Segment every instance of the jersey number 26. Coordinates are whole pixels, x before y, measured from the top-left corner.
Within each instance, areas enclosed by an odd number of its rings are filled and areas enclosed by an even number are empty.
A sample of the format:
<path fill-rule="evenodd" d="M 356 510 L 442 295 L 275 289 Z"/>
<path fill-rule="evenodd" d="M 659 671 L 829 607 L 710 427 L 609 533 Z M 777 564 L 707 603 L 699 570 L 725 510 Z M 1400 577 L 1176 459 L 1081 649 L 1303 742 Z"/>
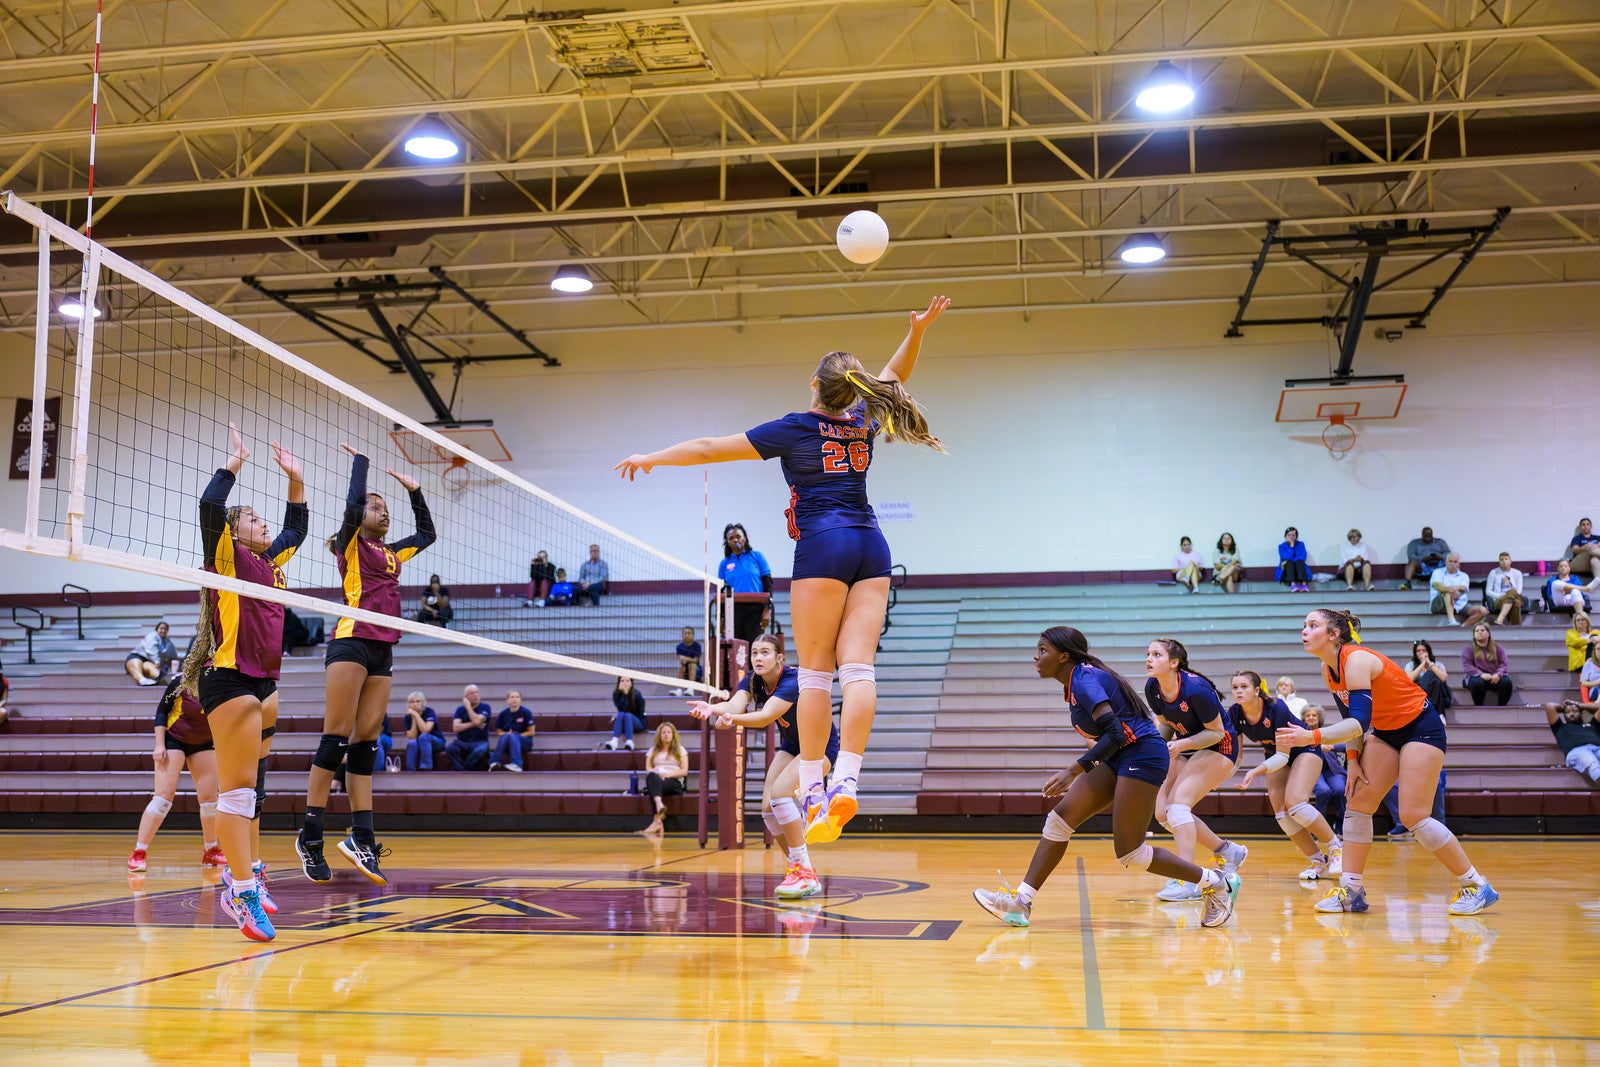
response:
<path fill-rule="evenodd" d="M 858 473 L 867 471 L 870 460 L 870 451 L 868 441 L 851 441 L 847 448 L 845 444 L 837 441 L 823 441 L 822 446 L 822 470 L 827 473 L 845 473 L 852 469 Z"/>

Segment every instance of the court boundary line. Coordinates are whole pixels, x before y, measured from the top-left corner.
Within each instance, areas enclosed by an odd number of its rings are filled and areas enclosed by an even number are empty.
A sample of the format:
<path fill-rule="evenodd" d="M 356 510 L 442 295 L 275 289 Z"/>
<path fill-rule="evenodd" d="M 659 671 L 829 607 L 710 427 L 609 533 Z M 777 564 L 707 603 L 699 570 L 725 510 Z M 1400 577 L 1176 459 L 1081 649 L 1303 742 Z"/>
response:
<path fill-rule="evenodd" d="M 1106 1031 L 1101 983 L 1099 974 L 1088 884 L 1087 868 L 1083 856 L 1075 856 L 1080 899 L 1081 951 L 1084 973 L 1086 1030 Z"/>

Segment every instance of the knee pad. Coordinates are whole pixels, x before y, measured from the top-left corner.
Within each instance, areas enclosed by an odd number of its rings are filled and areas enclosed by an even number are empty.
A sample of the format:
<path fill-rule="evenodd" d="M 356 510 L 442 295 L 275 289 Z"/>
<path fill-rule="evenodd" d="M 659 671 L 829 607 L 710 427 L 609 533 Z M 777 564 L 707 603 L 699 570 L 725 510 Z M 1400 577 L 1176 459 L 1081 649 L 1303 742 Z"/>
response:
<path fill-rule="evenodd" d="M 1126 869 L 1133 869 L 1148 870 L 1150 865 L 1153 861 L 1154 847 L 1147 843 L 1140 846 L 1132 852 L 1125 855 L 1118 856 L 1118 862 Z"/>
<path fill-rule="evenodd" d="M 1303 829 L 1299 822 L 1291 818 L 1285 811 L 1274 812 L 1274 818 L 1283 833 L 1287 836 L 1292 837 Z"/>
<path fill-rule="evenodd" d="M 199 804 L 199 813 L 202 819 L 214 817 L 217 811 L 217 804 L 214 802 L 204 802 Z"/>
<path fill-rule="evenodd" d="M 255 791 L 247 786 L 222 792 L 217 803 L 217 810 L 221 813 L 239 816 L 248 820 L 253 818 L 255 813 Z"/>
<path fill-rule="evenodd" d="M 782 835 L 779 824 L 774 813 L 769 810 L 762 813 L 763 822 L 766 829 L 774 838 L 781 838 Z"/>
<path fill-rule="evenodd" d="M 801 817 L 797 804 L 792 797 L 778 797 L 771 802 L 772 813 L 778 825 L 783 826 L 798 821 Z"/>
<path fill-rule="evenodd" d="M 1171 831 L 1179 827 L 1189 825 L 1195 822 L 1191 807 L 1187 805 L 1171 804 L 1167 810 L 1167 819 L 1165 824 Z"/>
<path fill-rule="evenodd" d="M 798 690 L 803 691 L 810 689 L 832 694 L 832 671 L 822 671 L 804 667 L 799 667 L 798 672 Z"/>
<path fill-rule="evenodd" d="M 173 805 L 171 801 L 157 795 L 153 795 L 145 809 L 145 814 L 151 815 L 162 820 L 170 811 Z"/>
<path fill-rule="evenodd" d="M 377 760 L 378 745 L 375 740 L 353 742 L 347 747 L 348 759 L 348 770 L 350 774 L 370 776 L 374 772 Z"/>
<path fill-rule="evenodd" d="M 346 738 L 323 733 L 312 761 L 313 766 L 330 772 L 337 771 L 344 757 L 344 750 L 346 746 Z"/>
<path fill-rule="evenodd" d="M 275 725 L 264 727 L 261 732 L 261 739 L 264 741 L 270 739 L 277 731 L 277 726 Z"/>
<path fill-rule="evenodd" d="M 1157 822 L 1169 835 L 1173 832 L 1172 827 L 1169 822 L 1161 820 L 1158 817 Z"/>
<path fill-rule="evenodd" d="M 1415 839 L 1431 852 L 1437 852 L 1456 840 L 1455 835 L 1442 823 L 1430 816 L 1419 821 L 1410 827 Z"/>
<path fill-rule="evenodd" d="M 1318 820 L 1320 814 L 1315 807 L 1308 802 L 1303 802 L 1289 809 L 1288 815 L 1301 827 L 1308 828 Z"/>
<path fill-rule="evenodd" d="M 841 687 L 857 682 L 875 682 L 875 669 L 872 664 L 858 663 L 846 663 L 840 665 L 838 669 L 838 675 Z"/>
<path fill-rule="evenodd" d="M 1043 837 L 1047 840 L 1064 843 L 1069 841 L 1073 833 L 1073 828 L 1058 814 L 1053 810 L 1047 814 L 1043 831 Z"/>
<path fill-rule="evenodd" d="M 1373 821 L 1371 813 L 1363 813 L 1352 810 L 1347 810 L 1343 821 L 1342 836 L 1345 842 L 1364 843 L 1371 843 L 1373 839 Z"/>

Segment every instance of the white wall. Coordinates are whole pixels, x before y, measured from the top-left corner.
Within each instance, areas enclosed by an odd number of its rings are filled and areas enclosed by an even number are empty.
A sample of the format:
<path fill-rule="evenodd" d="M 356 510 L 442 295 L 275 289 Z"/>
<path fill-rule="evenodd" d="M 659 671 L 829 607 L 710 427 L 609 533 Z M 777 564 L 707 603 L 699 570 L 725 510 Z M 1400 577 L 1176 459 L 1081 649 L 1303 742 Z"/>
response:
<path fill-rule="evenodd" d="M 1243 339 L 1223 340 L 1228 310 L 1217 305 L 1021 315 L 952 312 L 934 328 L 912 388 L 952 455 L 903 446 L 880 447 L 870 483 L 875 501 L 909 501 L 916 518 L 885 526 L 897 559 L 916 574 L 1163 567 L 1185 533 L 1207 553 L 1221 529 L 1235 533 L 1250 564 L 1270 563 L 1285 524 L 1298 525 L 1315 561 L 1335 561 L 1346 528 L 1359 525 L 1384 560 L 1402 559 L 1404 543 L 1428 522 L 1469 559 L 1488 559 L 1504 548 L 1519 558 L 1556 557 L 1579 515 L 1600 510 L 1584 449 L 1600 406 L 1600 304 L 1588 289 L 1451 296 L 1428 329 L 1392 344 L 1366 339 L 1356 359 L 1357 373 L 1405 373 L 1410 389 L 1398 421 L 1366 424 L 1350 457 L 1335 462 L 1316 440 L 1319 427 L 1273 424 L 1282 379 L 1328 374 L 1330 343 L 1317 327 L 1253 329 Z M 702 559 L 702 473 L 663 468 L 629 486 L 609 470 L 621 457 L 695 435 L 733 433 L 806 404 L 806 381 L 821 352 L 847 347 L 873 366 L 899 342 L 903 321 L 871 320 L 724 329 L 672 329 L 535 339 L 563 360 L 562 368 L 502 363 L 468 370 L 458 414 L 492 418 L 526 478 L 692 563 Z M 787 495 L 775 463 L 711 467 L 713 559 L 723 521 L 741 520 L 780 576 L 790 569 L 782 512 Z M 98 589 L 154 587 L 148 578 L 0 552 L 0 592 L 43 592 L 71 579 Z M 320 345 L 306 355 L 421 419 L 426 412 L 409 381 Z M 0 334 L 0 406 L 29 389 L 30 341 Z M 20 526 L 23 482 L 0 482 L 0 525 Z"/>

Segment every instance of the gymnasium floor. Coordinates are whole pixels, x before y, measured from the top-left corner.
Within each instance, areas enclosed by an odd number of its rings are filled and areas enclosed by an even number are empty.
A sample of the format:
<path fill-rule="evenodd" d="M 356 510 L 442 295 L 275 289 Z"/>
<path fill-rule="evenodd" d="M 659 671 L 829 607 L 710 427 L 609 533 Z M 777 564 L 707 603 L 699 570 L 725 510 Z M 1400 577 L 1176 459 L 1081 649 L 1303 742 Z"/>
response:
<path fill-rule="evenodd" d="M 1375 907 L 1365 916 L 1316 917 L 1309 909 L 1318 893 L 1295 882 L 1300 859 L 1283 839 L 1253 838 L 1238 915 L 1221 931 L 1198 927 L 1198 904 L 1157 904 L 1158 878 L 1122 874 L 1105 839 L 1076 840 L 1025 931 L 1004 927 L 971 902 L 970 888 L 1020 876 L 1033 842 L 1023 837 L 853 837 L 815 852 L 829 885 L 826 899 L 781 907 L 769 895 L 781 870 L 778 853 L 698 851 L 689 835 L 669 836 L 658 850 L 638 836 L 482 835 L 392 836 L 391 885 L 380 891 L 337 866 L 334 884 L 316 887 L 296 872 L 287 835 L 270 839 L 280 936 L 270 947 L 245 942 L 217 910 L 213 885 L 186 862 L 200 850 L 195 835 L 170 830 L 159 837 L 138 893 L 124 870 L 129 834 L 0 833 L 0 1062 L 387 1064 L 1275 1063 L 1600 1064 L 1600 850 L 1595 839 L 1472 839 L 1468 850 L 1505 899 L 1478 919 L 1445 915 L 1453 880 L 1415 843 L 1379 843 L 1367 879 Z"/>

